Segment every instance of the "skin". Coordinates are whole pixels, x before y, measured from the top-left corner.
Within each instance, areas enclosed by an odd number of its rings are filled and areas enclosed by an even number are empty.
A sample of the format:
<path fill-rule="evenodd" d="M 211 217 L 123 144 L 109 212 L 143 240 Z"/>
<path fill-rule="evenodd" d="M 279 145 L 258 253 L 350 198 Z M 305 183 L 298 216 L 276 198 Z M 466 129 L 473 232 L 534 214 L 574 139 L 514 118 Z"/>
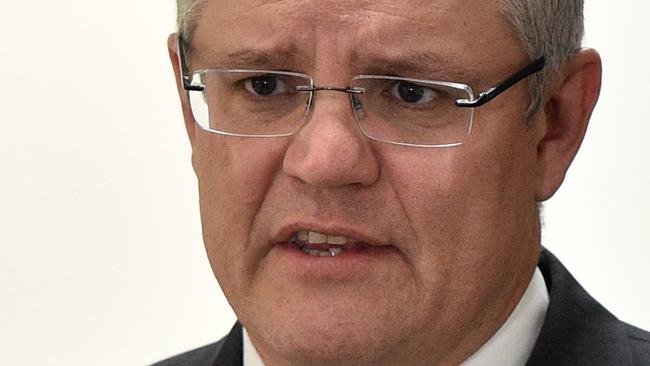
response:
<path fill-rule="evenodd" d="M 526 81 L 519 84 L 477 111 L 473 132 L 461 147 L 434 149 L 403 147 L 370 140 L 359 131 L 345 94 L 320 92 L 307 123 L 292 137 L 266 139 L 225 137 L 204 131 L 194 125 L 186 95 L 178 85 L 192 151 L 192 163 L 198 179 L 205 246 L 215 276 L 266 365 L 458 365 L 484 344 L 508 317 L 528 285 L 540 254 L 539 202 L 550 198 L 559 186 L 580 145 L 599 92 L 601 67 L 597 52 L 583 49 L 558 72 L 544 109 L 530 121 L 527 117 Z M 465 82 L 480 92 L 529 62 L 498 14 L 496 2 L 420 1 L 306 1 L 208 0 L 199 20 L 192 46 L 190 69 L 209 67 L 245 67 L 223 56 L 247 48 L 296 56 L 291 60 L 276 60 L 264 67 L 312 74 L 318 85 L 346 86 L 353 74 L 390 72 L 384 58 L 427 52 L 437 56 L 407 76 L 437 78 Z M 297 268 L 275 244 L 287 233 L 297 229 L 359 235 L 387 250 L 356 269 L 333 266 L 323 273 Z M 169 39 L 169 50 L 178 83 L 180 75 L 174 34 Z"/>

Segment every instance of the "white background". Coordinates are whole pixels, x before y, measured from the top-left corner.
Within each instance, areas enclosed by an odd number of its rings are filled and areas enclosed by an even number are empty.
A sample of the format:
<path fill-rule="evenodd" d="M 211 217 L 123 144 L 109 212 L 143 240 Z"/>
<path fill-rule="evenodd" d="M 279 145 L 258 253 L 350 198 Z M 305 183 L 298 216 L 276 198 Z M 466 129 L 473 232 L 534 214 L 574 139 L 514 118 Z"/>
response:
<path fill-rule="evenodd" d="M 61 0 L 57 1 L 2 1 L 0 16 L 0 232 L 0 365 L 143 365 L 183 350 L 216 340 L 229 329 L 234 317 L 211 273 L 202 247 L 195 180 L 190 165 L 190 155 L 166 50 L 166 36 L 174 30 L 174 1 L 128 0 L 97 1 Z M 584 145 L 561 191 L 547 204 L 544 240 L 589 291 L 621 319 L 650 329 L 650 248 L 650 167 L 650 122 L 648 106 L 650 75 L 650 31 L 646 23 L 650 7 L 645 1 L 586 0 L 586 45 L 599 49 L 604 59 L 603 91 Z"/>

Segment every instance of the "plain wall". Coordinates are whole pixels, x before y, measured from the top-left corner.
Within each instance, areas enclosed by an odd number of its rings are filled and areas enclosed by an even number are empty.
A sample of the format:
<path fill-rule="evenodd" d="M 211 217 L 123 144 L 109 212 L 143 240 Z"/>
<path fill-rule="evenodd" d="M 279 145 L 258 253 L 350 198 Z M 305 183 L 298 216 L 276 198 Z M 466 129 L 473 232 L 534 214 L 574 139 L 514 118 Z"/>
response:
<path fill-rule="evenodd" d="M 143 365 L 178 352 L 216 340 L 229 329 L 235 318 L 212 275 L 202 246 L 195 179 L 190 164 L 190 148 L 186 138 L 166 47 L 166 36 L 174 30 L 174 2 L 170 0 L 38 1 L 4 1 L 0 13 L 0 127 L 0 365 Z M 558 255 L 589 292 L 622 319 L 649 330 L 650 260 L 650 167 L 650 120 L 647 107 L 650 55 L 650 31 L 646 23 L 650 8 L 646 1 L 587 0 L 585 45 L 599 49 L 604 61 L 603 92 L 582 148 L 560 191 L 545 207 L 544 244 Z"/>

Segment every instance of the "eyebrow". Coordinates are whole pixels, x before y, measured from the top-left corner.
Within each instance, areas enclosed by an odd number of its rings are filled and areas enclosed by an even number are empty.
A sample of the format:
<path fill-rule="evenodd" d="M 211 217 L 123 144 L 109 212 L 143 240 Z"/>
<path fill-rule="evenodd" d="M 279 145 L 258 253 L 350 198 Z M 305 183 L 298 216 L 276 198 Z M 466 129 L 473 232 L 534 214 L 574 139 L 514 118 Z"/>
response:
<path fill-rule="evenodd" d="M 463 66 L 458 62 L 451 61 L 451 57 L 445 57 L 435 53 L 418 51 L 411 53 L 405 52 L 399 55 L 372 53 L 367 54 L 354 51 L 351 56 L 350 62 L 359 73 L 368 74 L 398 76 L 418 78 L 432 80 L 460 82 L 468 84 L 476 81 L 477 75 L 468 68 Z M 222 68 L 243 68 L 277 70 L 288 70 L 295 71 L 296 66 L 305 64 L 306 58 L 294 44 L 287 47 L 279 47 L 271 49 L 243 48 L 226 52 L 213 58 L 211 62 L 211 67 Z"/>
<path fill-rule="evenodd" d="M 444 57 L 438 54 L 427 52 L 415 52 L 410 54 L 406 52 L 403 54 L 394 56 L 392 55 L 382 55 L 378 54 L 370 55 L 353 54 L 352 62 L 365 73 L 380 74 L 389 74 L 393 76 L 399 76 L 414 77 L 426 79 L 435 79 L 447 81 L 468 82 L 472 81 L 476 76 L 469 68 L 465 67 L 458 62 L 453 62 L 450 57 Z"/>
<path fill-rule="evenodd" d="M 228 68 L 247 68 L 270 69 L 286 69 L 295 66 L 300 60 L 298 48 L 291 46 L 287 48 L 279 48 L 271 50 L 261 49 L 246 48 L 230 51 L 216 58 L 219 67 Z"/>

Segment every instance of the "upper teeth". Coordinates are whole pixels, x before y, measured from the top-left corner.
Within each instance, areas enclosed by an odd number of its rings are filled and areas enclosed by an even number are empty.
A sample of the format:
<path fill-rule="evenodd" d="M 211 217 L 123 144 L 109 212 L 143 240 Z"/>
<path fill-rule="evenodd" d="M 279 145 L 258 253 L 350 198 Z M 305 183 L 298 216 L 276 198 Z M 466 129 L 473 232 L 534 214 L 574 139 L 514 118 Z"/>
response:
<path fill-rule="evenodd" d="M 312 231 L 299 231 L 297 234 L 297 238 L 298 240 L 312 244 L 323 244 L 325 243 L 335 245 L 342 245 L 348 243 L 355 242 L 355 240 L 344 237 L 346 236 L 330 235 Z"/>

